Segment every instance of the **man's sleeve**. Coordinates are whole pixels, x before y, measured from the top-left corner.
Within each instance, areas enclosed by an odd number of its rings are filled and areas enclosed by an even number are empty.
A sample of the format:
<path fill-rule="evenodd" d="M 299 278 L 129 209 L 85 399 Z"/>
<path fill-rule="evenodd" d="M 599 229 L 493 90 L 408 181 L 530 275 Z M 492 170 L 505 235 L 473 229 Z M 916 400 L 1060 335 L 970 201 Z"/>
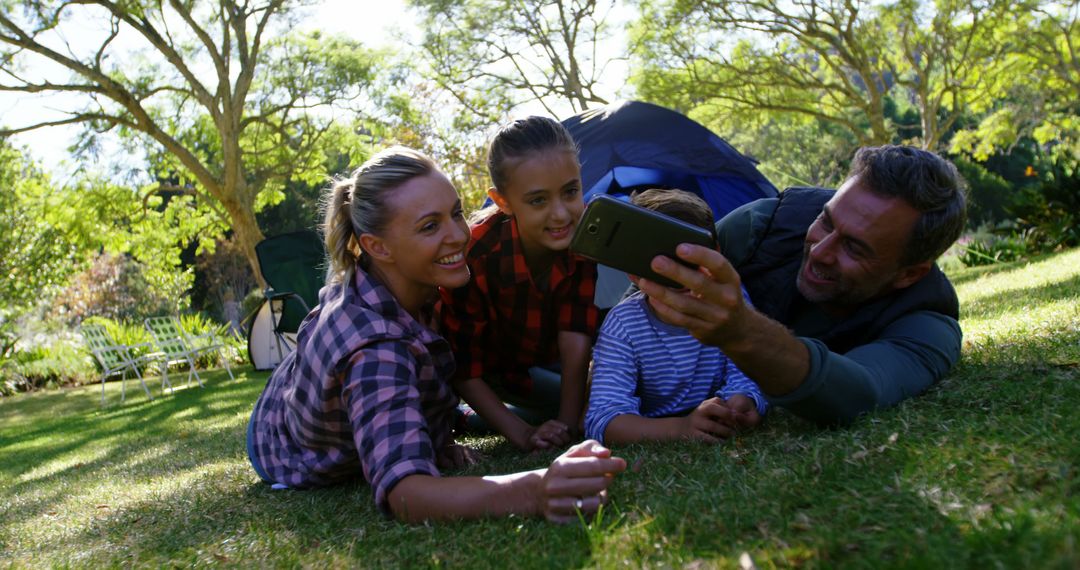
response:
<path fill-rule="evenodd" d="M 861 414 L 877 409 L 887 408 L 920 393 L 947 373 L 960 358 L 962 333 L 957 320 L 935 312 L 921 311 L 900 318 L 885 329 L 878 339 L 842 354 L 833 353 L 819 340 L 800 337 L 810 352 L 810 369 L 806 379 L 795 391 L 782 396 L 769 398 L 771 404 L 784 407 L 805 418 L 823 424 L 848 424 Z"/>

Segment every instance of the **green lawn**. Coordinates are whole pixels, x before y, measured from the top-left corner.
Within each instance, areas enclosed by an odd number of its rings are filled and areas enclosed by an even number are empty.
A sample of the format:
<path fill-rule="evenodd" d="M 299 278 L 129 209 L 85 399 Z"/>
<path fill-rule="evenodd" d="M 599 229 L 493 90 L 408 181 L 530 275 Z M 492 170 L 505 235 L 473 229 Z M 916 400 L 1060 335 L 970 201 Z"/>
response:
<path fill-rule="evenodd" d="M 763 428 L 716 447 L 695 444 L 632 446 L 618 451 L 637 467 L 616 479 L 611 507 L 593 524 L 559 527 L 523 518 L 407 528 L 377 515 L 364 484 L 310 492 L 272 491 L 257 482 L 245 459 L 244 433 L 247 417 L 267 375 L 242 371 L 234 383 L 223 372 L 211 375 L 205 389 L 190 388 L 150 401 L 133 389 L 121 406 L 118 383 L 109 383 L 107 407 L 98 406 L 99 386 L 19 396 L 0 401 L 0 566 L 169 566 L 216 565 L 342 567 L 424 566 L 541 568 L 593 566 L 737 567 L 744 553 L 759 567 L 1080 567 L 1080 339 L 1080 249 L 1030 262 L 959 271 L 953 275 L 963 304 L 964 358 L 956 370 L 922 398 L 864 418 L 848 429 L 821 430 L 780 411 Z M 490 438 L 472 441 L 486 453 L 487 461 L 469 472 L 505 472 L 544 465 L 552 454 L 521 456 L 505 444 Z"/>

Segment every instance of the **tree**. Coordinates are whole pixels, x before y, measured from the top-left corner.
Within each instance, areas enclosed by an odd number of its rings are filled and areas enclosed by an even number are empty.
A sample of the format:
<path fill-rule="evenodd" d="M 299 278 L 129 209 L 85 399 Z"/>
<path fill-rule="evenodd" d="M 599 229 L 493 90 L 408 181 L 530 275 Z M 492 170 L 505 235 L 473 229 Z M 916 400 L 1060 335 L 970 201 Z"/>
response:
<path fill-rule="evenodd" d="M 60 226 L 50 223 L 52 186 L 48 178 L 18 152 L 6 144 L 0 144 L 0 213 L 0 251 L 4 252 L 0 257 L 0 362 L 10 355 L 16 339 L 13 320 L 23 310 L 38 302 L 53 288 L 61 284 L 78 267 L 79 256 L 74 255 L 76 248 Z"/>
<path fill-rule="evenodd" d="M 236 1 L 232 0 L 30 0 L 17 6 L 10 2 L 0 3 L 0 90 L 25 93 L 62 93 L 76 101 L 61 117 L 0 129 L 0 137 L 46 126 L 84 124 L 89 135 L 115 129 L 132 145 L 156 146 L 184 178 L 181 187 L 190 192 L 226 226 L 232 228 L 256 276 L 260 274 L 253 246 L 263 237 L 254 216 L 256 209 L 280 199 L 284 182 L 290 178 L 319 176 L 322 159 L 315 152 L 331 121 L 312 111 L 355 102 L 372 78 L 379 56 L 346 39 L 288 33 L 295 20 L 295 3 L 289 0 Z M 95 23 L 101 23 L 103 32 L 95 34 Z"/>
<path fill-rule="evenodd" d="M 603 56 L 603 45 L 610 37 L 607 21 L 615 0 L 490 0 L 460 2 L 453 0 L 411 0 L 411 4 L 422 10 L 425 34 L 421 48 L 431 66 L 431 76 L 440 86 L 454 94 L 461 104 L 493 122 L 501 118 L 489 111 L 486 103 L 494 100 L 496 109 L 527 101 L 537 101 L 554 116 L 559 116 L 552 102 L 560 99 L 577 112 L 597 104 L 607 104 L 609 96 L 600 84 L 607 66 L 613 59 Z"/>
<path fill-rule="evenodd" d="M 1002 73 L 993 98 L 977 108 L 981 118 L 977 124 L 957 134 L 951 145 L 952 152 L 968 152 L 979 160 L 985 160 L 998 150 L 1011 150 L 1016 143 L 1030 136 L 1044 145 L 1056 140 L 1063 153 L 1076 155 L 1076 143 L 1080 137 L 1080 60 L 1080 0 L 1070 0 L 1065 2 L 1037 1 L 1022 10 L 1015 10 L 1012 26 L 999 31 L 1017 43 L 1017 48 L 1008 55 L 1007 73 Z"/>
<path fill-rule="evenodd" d="M 701 0 L 648 5 L 635 32 L 642 45 L 643 70 L 634 80 L 640 91 L 660 95 L 654 84 L 670 90 L 673 84 L 684 86 L 694 102 L 711 101 L 733 113 L 760 113 L 797 114 L 834 124 L 848 131 L 860 146 L 895 142 L 899 126 L 889 108 L 911 101 L 920 112 L 921 145 L 933 149 L 963 113 L 970 98 L 985 96 L 987 80 L 994 77 L 994 62 L 1002 47 L 994 43 L 993 29 L 1007 16 L 1006 3 L 999 0 L 972 3 L 941 0 L 934 5 L 908 0 L 880 6 L 866 2 L 828 2 L 815 0 L 793 3 L 774 0 Z"/>
<path fill-rule="evenodd" d="M 924 7 L 916 0 L 902 0 L 884 10 L 885 31 L 894 30 L 895 54 L 889 63 L 891 72 L 919 111 L 920 133 L 919 142 L 923 148 L 938 150 L 941 142 L 953 129 L 959 119 L 992 99 L 1012 63 L 1008 57 L 1016 45 L 1000 35 L 1001 30 L 1011 28 L 1008 22 L 1020 4 L 1014 1 L 935 0 L 932 7 Z"/>

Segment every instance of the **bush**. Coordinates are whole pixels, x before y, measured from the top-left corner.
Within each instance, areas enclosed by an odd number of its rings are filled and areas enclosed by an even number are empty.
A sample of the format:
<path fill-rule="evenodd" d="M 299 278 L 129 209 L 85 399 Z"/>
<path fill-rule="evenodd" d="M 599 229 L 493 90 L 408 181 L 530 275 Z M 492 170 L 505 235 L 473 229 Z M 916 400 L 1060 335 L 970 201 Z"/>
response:
<path fill-rule="evenodd" d="M 963 247 L 957 259 L 966 267 L 988 265 L 1000 262 L 1010 262 L 1026 258 L 1041 251 L 1037 232 L 1031 229 L 1017 229 L 1015 225 L 1006 223 L 988 235 L 971 238 Z"/>
<path fill-rule="evenodd" d="M 0 386 L 0 394 L 6 395 L 45 388 L 54 388 L 66 385 L 91 383 L 99 378 L 93 358 L 84 347 L 80 338 L 69 333 L 36 339 L 33 345 L 25 348 L 17 348 L 9 359 L 0 366 L 0 374 L 4 379 Z"/>
<path fill-rule="evenodd" d="M 953 161 L 958 170 L 968 184 L 968 225 L 973 228 L 985 223 L 995 224 L 1004 221 L 1010 217 L 1008 209 L 1013 199 L 1013 190 L 1009 183 L 996 173 L 991 172 L 984 167 L 962 156 L 957 156 Z"/>
<path fill-rule="evenodd" d="M 138 321 L 150 316 L 170 312 L 176 301 L 156 294 L 144 275 L 142 265 L 127 256 L 103 254 L 96 257 L 87 270 L 75 276 L 64 291 L 57 298 L 55 314 L 70 324 L 80 322 L 89 317 L 98 316 L 116 320 L 128 319 Z"/>
<path fill-rule="evenodd" d="M 223 348 L 214 352 L 208 351 L 200 354 L 196 361 L 197 366 L 201 368 L 208 368 L 214 366 L 220 366 L 223 358 L 228 358 L 230 363 L 240 363 L 246 350 L 246 344 L 238 335 L 230 333 L 228 323 L 217 323 L 202 313 L 184 314 L 179 317 L 181 327 L 189 336 L 193 338 L 207 334 L 211 335 L 210 340 L 204 341 L 205 344 L 224 344 Z"/>

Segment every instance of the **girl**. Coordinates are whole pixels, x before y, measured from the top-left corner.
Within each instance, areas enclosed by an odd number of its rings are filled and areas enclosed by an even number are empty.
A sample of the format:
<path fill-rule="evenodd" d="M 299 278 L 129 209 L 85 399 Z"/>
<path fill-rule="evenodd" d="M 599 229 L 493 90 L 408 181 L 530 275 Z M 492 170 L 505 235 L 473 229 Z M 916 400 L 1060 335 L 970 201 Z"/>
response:
<path fill-rule="evenodd" d="M 460 289 L 443 288 L 440 317 L 458 362 L 454 388 L 488 424 L 523 450 L 567 445 L 579 428 L 585 400 L 585 385 L 591 348 L 599 323 L 599 313 L 593 302 L 596 277 L 596 265 L 568 254 L 569 243 L 584 208 L 576 144 L 561 123 L 544 117 L 528 117 L 503 127 L 489 145 L 488 166 L 493 186 L 488 192 L 495 206 L 482 212 L 472 230 L 473 244 L 466 257 L 474 279 Z M 537 427 L 510 411 L 502 401 L 541 412 L 532 417 L 552 418 Z"/>
<path fill-rule="evenodd" d="M 548 469 L 502 476 L 440 478 L 437 467 L 459 467 L 473 462 L 472 453 L 454 443 L 449 426 L 458 402 L 447 381 L 455 366 L 447 343 L 426 326 L 437 287 L 460 287 L 470 279 L 463 253 L 470 238 L 455 188 L 426 156 L 405 148 L 391 148 L 377 155 L 330 189 L 323 226 L 332 274 L 319 296 L 320 303 L 301 324 L 296 349 L 277 367 L 255 407 L 248 429 L 248 455 L 257 474 L 269 484 L 298 488 L 325 486 L 362 475 L 372 485 L 379 510 L 410 522 L 516 513 L 542 515 L 554 521 L 576 520 L 576 512 L 593 513 L 606 498 L 606 488 L 625 463 L 595 442 L 585 442 L 555 460 Z"/>

